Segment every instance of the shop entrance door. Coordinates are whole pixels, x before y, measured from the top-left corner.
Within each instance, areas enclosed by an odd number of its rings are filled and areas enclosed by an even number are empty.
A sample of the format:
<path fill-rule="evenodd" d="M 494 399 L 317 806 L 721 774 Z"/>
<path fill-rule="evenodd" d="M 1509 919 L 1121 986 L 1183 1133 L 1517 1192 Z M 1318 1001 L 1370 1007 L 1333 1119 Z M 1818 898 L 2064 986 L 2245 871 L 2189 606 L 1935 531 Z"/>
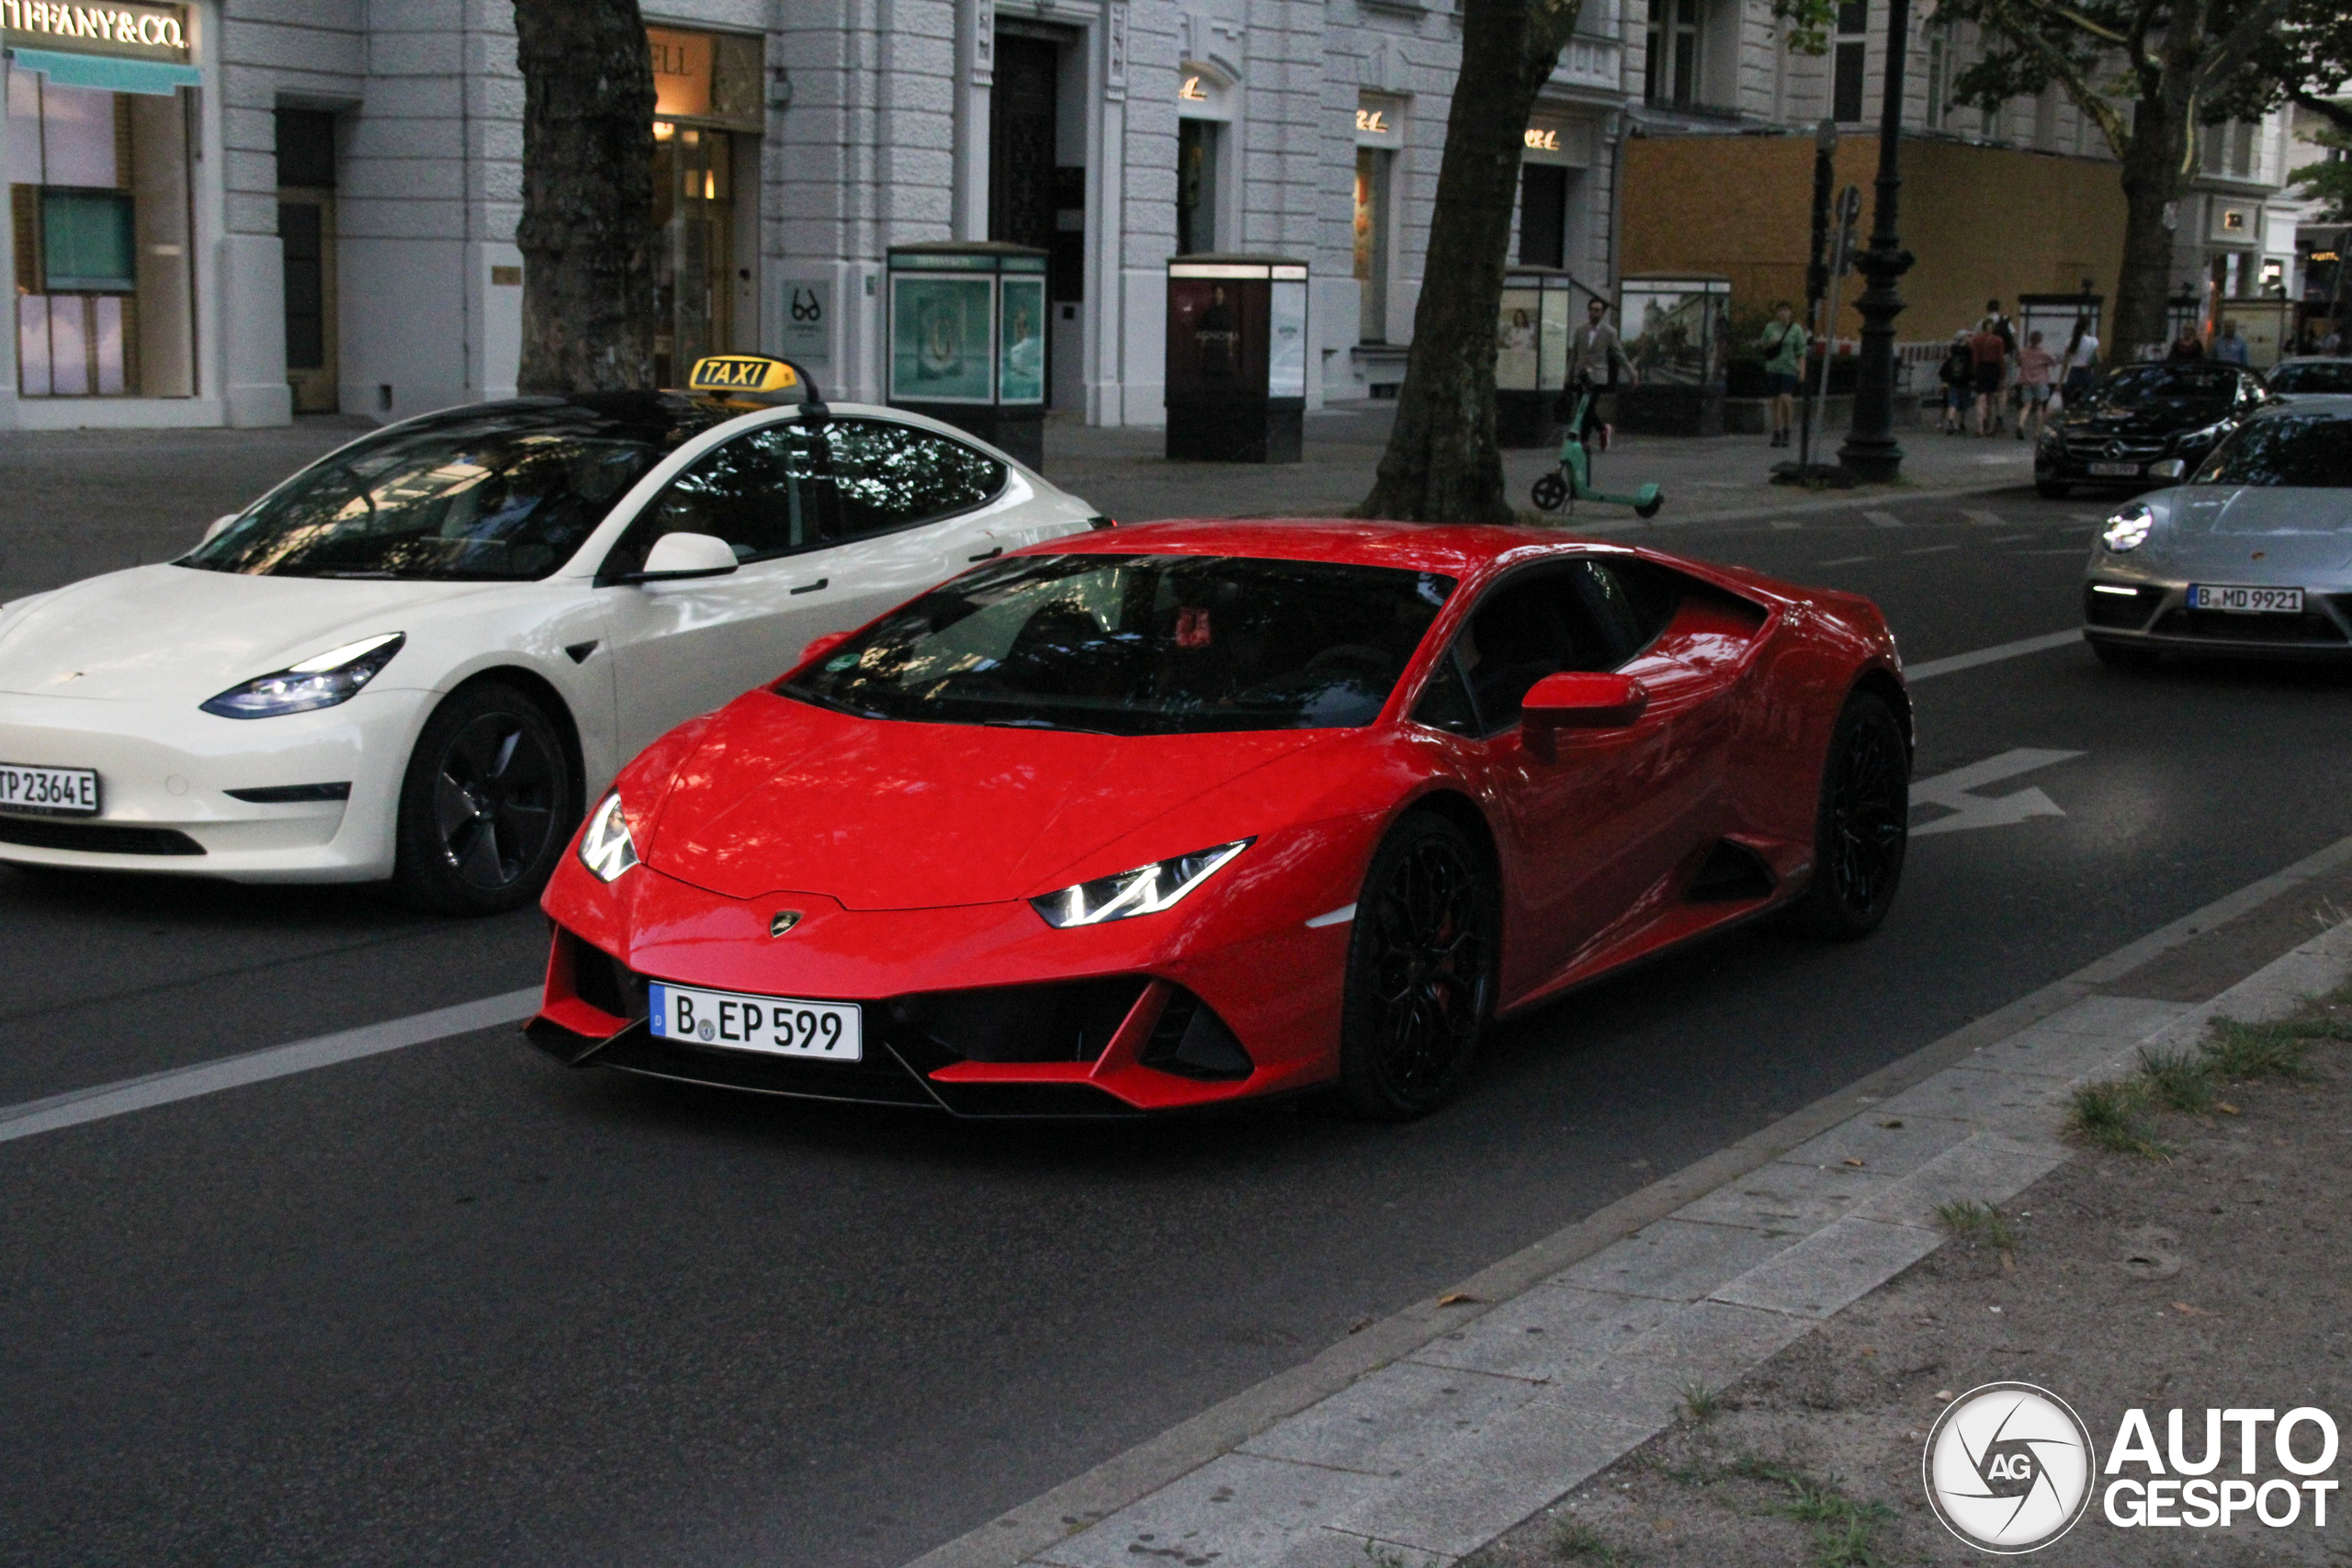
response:
<path fill-rule="evenodd" d="M 287 375 L 296 413 L 334 412 L 340 407 L 335 241 L 335 162 L 334 115 L 327 111 L 284 109 L 277 111 L 278 225 L 282 249 Z"/>
<path fill-rule="evenodd" d="M 752 298 L 755 236 L 741 232 L 757 204 L 737 199 L 739 179 L 757 187 L 757 138 L 705 127 L 660 122 L 655 126 L 656 319 L 655 354 L 658 386 L 679 387 L 695 361 L 709 355 L 756 350 L 756 315 Z"/>

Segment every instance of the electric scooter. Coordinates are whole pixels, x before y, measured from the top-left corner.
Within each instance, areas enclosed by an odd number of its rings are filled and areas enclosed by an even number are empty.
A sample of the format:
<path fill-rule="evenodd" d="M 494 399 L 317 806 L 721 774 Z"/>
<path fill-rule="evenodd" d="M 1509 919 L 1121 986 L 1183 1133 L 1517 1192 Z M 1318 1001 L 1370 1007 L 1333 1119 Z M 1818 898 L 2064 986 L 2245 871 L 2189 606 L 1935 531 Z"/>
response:
<path fill-rule="evenodd" d="M 1589 380 L 1580 380 L 1574 416 L 1567 423 L 1560 452 L 1559 468 L 1535 480 L 1531 498 L 1536 509 L 1548 513 L 1559 510 L 1565 503 L 1571 517 L 1578 499 L 1629 506 L 1644 520 L 1655 516 L 1664 504 L 1664 491 L 1657 482 L 1644 482 L 1632 495 L 1601 492 L 1592 488 L 1590 457 L 1581 436 L 1595 393 Z"/>

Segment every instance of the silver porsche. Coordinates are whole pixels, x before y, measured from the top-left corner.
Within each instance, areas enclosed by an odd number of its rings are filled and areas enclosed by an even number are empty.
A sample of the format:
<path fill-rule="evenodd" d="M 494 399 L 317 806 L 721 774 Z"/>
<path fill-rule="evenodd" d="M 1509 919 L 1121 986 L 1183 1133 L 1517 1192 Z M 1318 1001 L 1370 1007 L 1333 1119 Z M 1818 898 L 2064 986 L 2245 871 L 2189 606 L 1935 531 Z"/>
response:
<path fill-rule="evenodd" d="M 2352 657 L 2352 395 L 2300 395 L 2262 410 L 2246 420 L 2188 474 L 2177 459 L 2151 468 L 2153 477 L 2184 481 L 2131 501 L 2108 518 L 2091 552 L 2084 592 L 2085 637 L 2101 660 L 2112 665 L 2151 665 L 2166 653 L 2273 658 Z"/>

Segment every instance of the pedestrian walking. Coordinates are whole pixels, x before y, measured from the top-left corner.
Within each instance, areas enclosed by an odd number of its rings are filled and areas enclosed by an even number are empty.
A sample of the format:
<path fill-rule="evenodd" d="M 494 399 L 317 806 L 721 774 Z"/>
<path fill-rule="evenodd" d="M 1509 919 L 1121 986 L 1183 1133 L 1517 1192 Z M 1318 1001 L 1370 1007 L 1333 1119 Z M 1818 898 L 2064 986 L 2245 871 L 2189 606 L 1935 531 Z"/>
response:
<path fill-rule="evenodd" d="M 1765 352 L 1768 394 L 1772 398 L 1770 446 L 1782 447 L 1789 446 L 1796 395 L 1809 342 L 1805 328 L 1794 321 L 1792 307 L 1785 300 L 1775 306 L 1774 320 L 1766 326 L 1758 344 Z"/>
<path fill-rule="evenodd" d="M 1971 334 L 1966 329 L 1956 332 L 1939 372 L 1939 379 L 1944 389 L 1942 429 L 1945 434 L 1961 434 L 1964 433 L 1969 411 L 1974 397 L 1974 362 L 1970 344 Z"/>
<path fill-rule="evenodd" d="M 1999 427 L 1999 403 L 2007 378 L 2007 355 L 2005 341 L 1995 328 L 1995 318 L 1988 314 L 1969 340 L 1973 362 L 1977 435 L 1984 436 L 1997 434 Z"/>
<path fill-rule="evenodd" d="M 2015 375 L 2019 345 L 2014 322 L 2003 310 L 1997 298 L 1986 301 L 1986 314 L 1994 332 L 2001 338 L 2004 347 L 2003 376 L 2002 389 L 1995 405 L 1992 430 L 1996 434 L 2002 429 L 2004 414 L 2017 400 Z"/>
<path fill-rule="evenodd" d="M 2075 322 L 2064 357 L 2063 397 L 2070 406 L 2088 392 L 2096 378 L 2099 340 L 2094 333 L 2089 317 L 2080 316 Z"/>
<path fill-rule="evenodd" d="M 1625 353 L 1618 331 L 1607 321 L 1607 304 L 1597 297 L 1588 302 L 1588 322 L 1572 335 L 1569 358 L 1569 373 L 1555 408 L 1555 418 L 1564 422 L 1574 417 L 1576 401 L 1587 391 L 1616 389 L 1621 369 L 1628 384 L 1638 382 L 1638 371 Z M 1597 429 L 1600 434 L 1600 450 L 1607 450 L 1613 436 L 1613 426 L 1601 421 L 1597 396 L 1584 400 L 1584 417 L 1577 432 L 1579 442 L 1586 441 Z"/>
<path fill-rule="evenodd" d="M 2037 438 L 2045 423 L 2059 357 L 2043 346 L 2044 333 L 2034 330 L 2018 357 L 2018 381 L 2020 400 L 2017 434 L 2018 440 L 2029 440 L 2029 425 Z"/>

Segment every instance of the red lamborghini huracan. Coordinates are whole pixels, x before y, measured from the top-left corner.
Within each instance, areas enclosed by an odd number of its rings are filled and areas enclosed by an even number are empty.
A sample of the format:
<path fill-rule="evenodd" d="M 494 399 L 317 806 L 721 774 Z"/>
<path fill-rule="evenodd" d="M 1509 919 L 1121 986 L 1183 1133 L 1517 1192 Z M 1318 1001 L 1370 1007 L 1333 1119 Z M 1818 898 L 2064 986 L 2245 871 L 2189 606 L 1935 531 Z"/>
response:
<path fill-rule="evenodd" d="M 544 895 L 557 931 L 534 1041 L 567 1062 L 781 1094 L 938 1107 L 967 1115 L 1105 1114 L 1177 1109 L 1328 1083 L 1366 1115 L 1404 1119 L 1430 1110 L 1460 1087 L 1485 1026 L 1634 960 L 1770 910 L 1833 938 L 1866 935 L 1893 901 L 1905 850 L 1911 711 L 1894 641 L 1870 602 L 1636 549 L 1504 528 L 1315 522 L 1159 524 L 1058 540 L 974 569 L 842 639 L 820 640 L 787 675 L 672 732 L 623 770 Z"/>

